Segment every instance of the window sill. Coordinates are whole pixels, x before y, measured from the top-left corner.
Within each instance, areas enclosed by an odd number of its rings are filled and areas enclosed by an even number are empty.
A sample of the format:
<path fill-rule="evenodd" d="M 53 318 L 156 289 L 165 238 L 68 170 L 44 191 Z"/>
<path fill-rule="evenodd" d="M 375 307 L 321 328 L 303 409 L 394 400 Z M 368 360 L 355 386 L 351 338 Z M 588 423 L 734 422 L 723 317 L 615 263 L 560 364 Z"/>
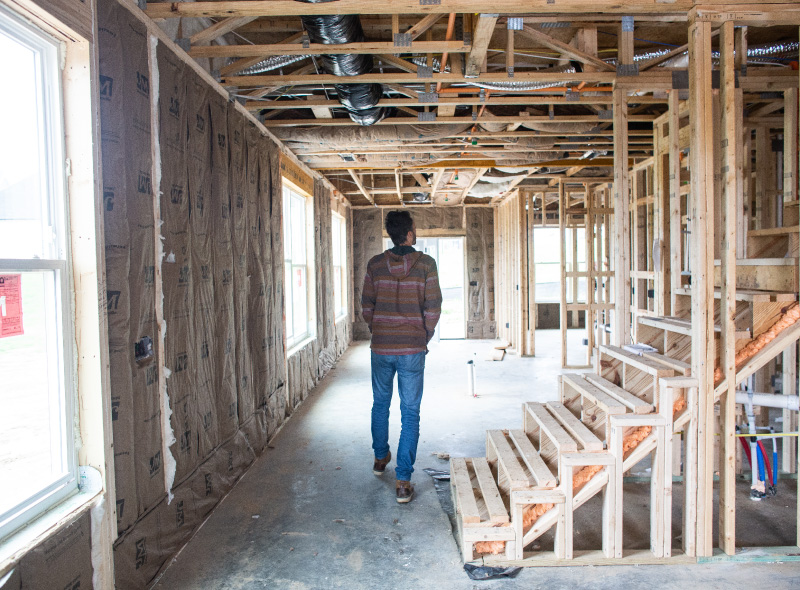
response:
<path fill-rule="evenodd" d="M 334 325 L 336 325 L 347 319 L 349 315 L 348 313 L 345 313 L 335 318 L 334 323 Z"/>
<path fill-rule="evenodd" d="M 305 347 L 316 339 L 316 335 L 312 335 L 305 338 L 288 350 L 287 355 L 287 360 Z"/>
<path fill-rule="evenodd" d="M 80 467 L 80 474 L 81 488 L 74 494 L 70 496 L 16 532 L 0 543 L 0 572 L 5 572 L 28 551 L 45 540 L 63 526 L 72 522 L 84 514 L 103 493 L 102 480 L 100 473 L 92 467 Z"/>

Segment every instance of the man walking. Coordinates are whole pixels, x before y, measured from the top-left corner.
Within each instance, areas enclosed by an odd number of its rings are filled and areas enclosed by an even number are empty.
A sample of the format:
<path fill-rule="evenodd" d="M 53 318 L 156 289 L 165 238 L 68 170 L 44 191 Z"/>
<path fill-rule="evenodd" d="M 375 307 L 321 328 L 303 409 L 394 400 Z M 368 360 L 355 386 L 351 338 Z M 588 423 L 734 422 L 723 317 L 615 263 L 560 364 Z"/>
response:
<path fill-rule="evenodd" d="M 423 377 L 428 343 L 432 337 L 441 312 L 442 295 L 439 286 L 436 264 L 432 257 L 415 250 L 416 227 L 408 211 L 391 211 L 386 215 L 385 227 L 395 247 L 372 258 L 368 264 L 362 294 L 362 314 L 371 332 L 371 358 L 373 401 L 371 426 L 374 456 L 373 474 L 382 475 L 391 459 L 388 437 L 390 405 L 393 393 L 393 379 L 397 372 L 401 414 L 401 430 L 396 459 L 396 498 L 399 503 L 411 502 L 415 488 L 410 483 L 419 437 L 420 406 L 423 390 Z"/>

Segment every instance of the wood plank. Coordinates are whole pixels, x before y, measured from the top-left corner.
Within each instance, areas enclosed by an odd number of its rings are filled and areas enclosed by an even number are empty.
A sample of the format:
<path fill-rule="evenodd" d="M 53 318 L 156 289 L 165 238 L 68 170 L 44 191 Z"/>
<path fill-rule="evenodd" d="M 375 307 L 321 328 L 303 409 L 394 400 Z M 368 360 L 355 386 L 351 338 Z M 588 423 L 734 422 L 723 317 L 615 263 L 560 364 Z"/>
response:
<path fill-rule="evenodd" d="M 480 14 L 477 20 L 477 25 L 473 34 L 472 47 L 466 59 L 465 74 L 466 78 L 474 78 L 481 74 L 489 45 L 498 19 L 497 15 Z"/>
<path fill-rule="evenodd" d="M 489 516 L 489 520 L 493 523 L 509 523 L 509 516 L 499 492 L 497 485 L 494 480 L 489 466 L 485 458 L 473 458 L 471 461 Z"/>
<path fill-rule="evenodd" d="M 517 489 L 527 487 L 531 484 L 502 430 L 489 430 L 487 433 L 487 440 L 493 445 L 498 461 L 498 469 L 502 469 L 508 481 L 510 489 Z"/>
<path fill-rule="evenodd" d="M 600 389 L 585 379 L 581 375 L 573 374 L 564 374 L 562 377 L 562 382 L 567 383 L 579 393 L 586 397 L 600 408 L 605 414 L 610 415 L 623 414 L 627 412 L 625 404 Z"/>
<path fill-rule="evenodd" d="M 547 466 L 536 450 L 528 437 L 523 430 L 509 430 L 509 436 L 518 450 L 523 461 L 526 465 L 536 481 L 536 485 L 540 487 L 555 487 L 557 484 L 556 478 Z"/>
<path fill-rule="evenodd" d="M 620 347 L 609 345 L 604 345 L 599 348 L 601 352 L 654 377 L 670 377 L 674 375 L 673 370 L 668 369 L 658 362 L 650 360 L 629 352 Z"/>
<path fill-rule="evenodd" d="M 670 368 L 685 376 L 689 376 L 691 373 L 691 364 L 654 352 L 642 352 L 642 357 L 653 360 L 668 368 Z"/>
<path fill-rule="evenodd" d="M 538 424 L 541 430 L 542 435 L 545 435 L 558 449 L 560 453 L 577 451 L 577 442 L 570 435 L 545 408 L 544 404 L 536 402 L 526 402 L 526 408 L 529 413 Z"/>
<path fill-rule="evenodd" d="M 536 43 L 557 51 L 580 62 L 590 65 L 602 71 L 615 71 L 615 68 L 609 64 L 570 45 L 552 37 L 527 25 L 523 25 L 523 29 L 519 32 L 522 36 L 530 39 Z"/>
<path fill-rule="evenodd" d="M 196 45 L 210 42 L 258 18 L 252 15 L 247 17 L 234 17 L 226 18 L 215 23 L 209 27 L 191 36 L 190 41 L 191 45 Z"/>
<path fill-rule="evenodd" d="M 622 404 L 629 408 L 635 414 L 644 414 L 651 413 L 654 409 L 652 405 L 637 397 L 619 386 L 596 374 L 586 373 L 584 378 L 599 389 L 616 399 Z"/>
<path fill-rule="evenodd" d="M 590 452 L 602 451 L 604 447 L 604 443 L 591 432 L 579 419 L 560 403 L 556 402 L 547 402 L 546 406 L 573 438 L 578 441 L 585 451 Z"/>
<path fill-rule="evenodd" d="M 417 39 L 420 36 L 427 31 L 443 17 L 443 13 L 436 14 L 430 14 L 425 16 L 406 31 L 406 33 L 411 37 L 412 41 Z M 414 45 L 415 49 L 416 45 Z"/>
<path fill-rule="evenodd" d="M 374 198 L 365 187 L 363 183 L 358 175 L 354 169 L 348 169 L 349 173 L 363 195 L 370 203 L 375 204 Z"/>
<path fill-rule="evenodd" d="M 451 477 L 451 485 L 455 487 L 457 502 L 455 509 L 458 517 L 460 513 L 460 519 L 464 524 L 475 523 L 480 523 L 480 515 L 472 486 L 470 477 L 467 466 L 466 459 L 462 458 L 455 458 L 451 457 L 450 461 Z"/>
<path fill-rule="evenodd" d="M 631 295 L 630 262 L 631 258 L 630 243 L 630 209 L 628 163 L 628 124 L 631 118 L 628 114 L 627 95 L 626 90 L 616 89 L 613 95 L 614 165 L 614 264 L 615 275 L 614 280 L 615 301 L 616 305 L 614 312 L 614 342 L 619 346 L 630 343 L 631 315 L 630 317 Z"/>

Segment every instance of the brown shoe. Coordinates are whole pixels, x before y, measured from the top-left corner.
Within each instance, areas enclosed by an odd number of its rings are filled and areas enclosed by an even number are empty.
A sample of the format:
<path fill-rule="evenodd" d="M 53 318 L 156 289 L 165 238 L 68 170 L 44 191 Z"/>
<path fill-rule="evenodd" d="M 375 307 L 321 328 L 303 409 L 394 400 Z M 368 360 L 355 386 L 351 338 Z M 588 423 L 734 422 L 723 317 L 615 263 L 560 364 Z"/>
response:
<path fill-rule="evenodd" d="M 401 480 L 396 480 L 396 499 L 398 503 L 407 503 L 411 501 L 413 497 L 414 492 L 414 488 L 409 481 Z"/>
<path fill-rule="evenodd" d="M 374 475 L 379 476 L 383 475 L 387 466 L 391 459 L 391 452 L 389 451 L 386 456 L 382 459 L 375 459 L 373 465 L 373 471 Z"/>

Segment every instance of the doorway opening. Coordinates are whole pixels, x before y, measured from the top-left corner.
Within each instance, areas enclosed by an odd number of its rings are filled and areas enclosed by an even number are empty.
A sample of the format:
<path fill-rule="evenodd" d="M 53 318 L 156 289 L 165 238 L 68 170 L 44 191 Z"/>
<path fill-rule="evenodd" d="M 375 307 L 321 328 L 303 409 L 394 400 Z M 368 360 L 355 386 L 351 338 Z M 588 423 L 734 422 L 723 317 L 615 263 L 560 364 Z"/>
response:
<path fill-rule="evenodd" d="M 432 257 L 436 261 L 443 300 L 441 317 L 433 339 L 464 339 L 466 335 L 465 258 L 464 237 L 418 237 L 415 248 Z M 385 248 L 389 249 L 393 247 L 391 240 L 385 239 Z"/>

